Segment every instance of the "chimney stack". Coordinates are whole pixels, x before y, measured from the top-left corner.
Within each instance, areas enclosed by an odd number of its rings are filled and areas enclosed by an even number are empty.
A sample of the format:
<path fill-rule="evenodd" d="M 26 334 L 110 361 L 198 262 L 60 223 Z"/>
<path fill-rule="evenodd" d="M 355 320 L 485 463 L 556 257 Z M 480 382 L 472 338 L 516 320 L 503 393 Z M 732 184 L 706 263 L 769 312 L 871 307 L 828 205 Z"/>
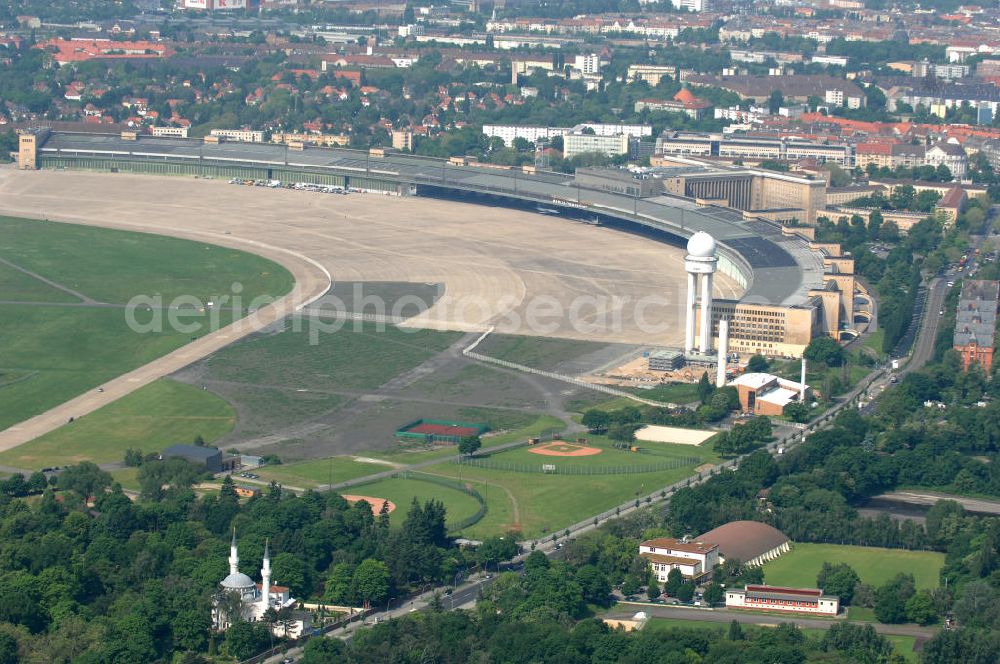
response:
<path fill-rule="evenodd" d="M 807 362 L 804 356 L 801 361 L 800 392 L 800 401 L 805 404 L 806 394 L 806 382 Z"/>
<path fill-rule="evenodd" d="M 728 330 L 729 324 L 727 318 L 720 318 L 719 323 L 719 341 L 717 367 L 716 388 L 724 387 L 726 383 L 726 370 L 728 351 Z"/>

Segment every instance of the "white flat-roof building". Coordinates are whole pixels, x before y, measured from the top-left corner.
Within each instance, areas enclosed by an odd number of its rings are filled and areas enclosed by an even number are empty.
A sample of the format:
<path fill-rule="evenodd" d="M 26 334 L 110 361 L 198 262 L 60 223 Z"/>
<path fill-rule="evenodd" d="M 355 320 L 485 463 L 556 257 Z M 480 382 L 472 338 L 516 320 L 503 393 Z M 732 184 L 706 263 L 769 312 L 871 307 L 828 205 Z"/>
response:
<path fill-rule="evenodd" d="M 548 140 L 556 136 L 562 136 L 570 131 L 569 128 L 515 125 L 483 125 L 483 133 L 490 138 L 498 137 L 502 139 L 507 146 L 512 146 L 515 139 L 520 138 L 534 143 L 540 140 Z"/>
<path fill-rule="evenodd" d="M 569 133 L 563 136 L 563 154 L 567 159 L 579 154 L 590 153 L 600 153 L 608 156 L 627 155 L 630 147 L 631 137 L 626 134 L 604 136 L 595 134 L 575 133 Z"/>
<path fill-rule="evenodd" d="M 601 123 L 583 123 L 573 127 L 570 131 L 575 132 L 580 132 L 586 129 L 592 130 L 596 136 L 600 136 L 609 137 L 621 135 L 629 135 L 635 137 L 651 137 L 653 130 L 652 126 L 648 125 Z"/>
<path fill-rule="evenodd" d="M 212 129 L 209 135 L 233 141 L 252 143 L 264 143 L 264 132 L 259 130 L 237 129 Z"/>
<path fill-rule="evenodd" d="M 155 126 L 150 128 L 151 135 L 158 137 L 173 137 L 188 138 L 188 127 L 160 126 Z"/>

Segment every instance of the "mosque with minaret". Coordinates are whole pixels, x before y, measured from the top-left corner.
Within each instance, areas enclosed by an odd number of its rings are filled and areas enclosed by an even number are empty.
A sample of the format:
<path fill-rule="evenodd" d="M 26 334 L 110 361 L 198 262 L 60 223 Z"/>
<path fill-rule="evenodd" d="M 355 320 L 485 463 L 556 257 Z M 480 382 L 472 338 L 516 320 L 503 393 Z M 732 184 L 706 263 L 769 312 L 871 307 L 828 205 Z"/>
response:
<path fill-rule="evenodd" d="M 213 628 L 217 631 L 224 631 L 237 621 L 255 622 L 263 620 L 267 611 L 272 608 L 276 612 L 286 608 L 293 608 L 299 601 L 290 596 L 290 588 L 272 584 L 269 546 L 266 542 L 261 571 L 261 583 L 257 583 L 247 575 L 239 571 L 239 559 L 235 530 L 231 542 L 229 561 L 229 575 L 219 583 L 220 588 L 213 605 L 212 616 Z M 285 620 L 271 628 L 275 636 L 297 638 L 312 627 L 309 614 L 304 612 L 292 612 L 290 620 Z M 230 602 L 226 596 L 239 598 L 238 609 L 235 602 Z M 235 611 L 239 610 L 239 615 L 229 615 Z"/>

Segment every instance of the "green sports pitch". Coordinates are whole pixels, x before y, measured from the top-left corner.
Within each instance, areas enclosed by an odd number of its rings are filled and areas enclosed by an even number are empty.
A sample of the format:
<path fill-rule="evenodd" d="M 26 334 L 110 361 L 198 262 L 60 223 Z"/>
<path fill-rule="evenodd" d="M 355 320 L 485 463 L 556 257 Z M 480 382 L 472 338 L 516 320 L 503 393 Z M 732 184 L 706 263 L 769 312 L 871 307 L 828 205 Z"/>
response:
<path fill-rule="evenodd" d="M 892 579 L 897 573 L 909 573 L 914 575 L 917 588 L 933 588 L 939 585 L 940 571 L 944 563 L 944 553 L 830 544 L 794 543 L 790 552 L 765 564 L 763 569 L 765 582 L 770 585 L 798 587 L 816 587 L 817 576 L 824 562 L 847 564 L 855 570 L 863 583 L 877 587 Z"/>

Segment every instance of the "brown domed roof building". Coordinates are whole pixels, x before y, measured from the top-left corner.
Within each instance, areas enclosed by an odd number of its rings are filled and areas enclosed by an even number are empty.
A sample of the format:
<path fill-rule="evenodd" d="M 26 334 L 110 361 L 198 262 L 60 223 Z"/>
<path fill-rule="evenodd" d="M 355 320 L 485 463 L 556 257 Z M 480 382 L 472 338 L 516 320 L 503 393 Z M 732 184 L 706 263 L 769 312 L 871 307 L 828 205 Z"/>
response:
<path fill-rule="evenodd" d="M 719 546 L 719 555 L 725 560 L 736 559 L 748 566 L 758 566 L 781 555 L 790 550 L 790 539 L 782 532 L 770 525 L 755 521 L 743 520 L 727 523 L 697 537 L 698 541 Z"/>

